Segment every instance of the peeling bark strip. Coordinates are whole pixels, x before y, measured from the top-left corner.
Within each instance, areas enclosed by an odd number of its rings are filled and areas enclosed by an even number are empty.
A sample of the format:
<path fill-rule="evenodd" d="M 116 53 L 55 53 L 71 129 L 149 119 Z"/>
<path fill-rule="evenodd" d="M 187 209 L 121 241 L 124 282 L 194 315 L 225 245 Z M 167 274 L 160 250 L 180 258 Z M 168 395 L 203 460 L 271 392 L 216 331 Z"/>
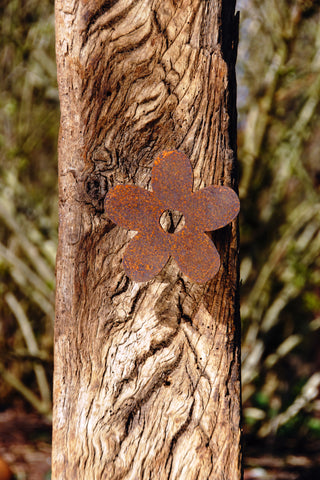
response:
<path fill-rule="evenodd" d="M 124 249 L 134 234 L 115 226 L 103 212 L 103 200 L 110 187 L 123 183 L 148 188 L 153 160 L 162 150 L 180 149 L 192 160 L 196 190 L 214 183 L 236 188 L 235 155 L 236 127 L 234 67 L 236 52 L 237 27 L 232 0 L 56 0 L 56 28 L 58 77 L 61 105 L 61 125 L 59 147 L 60 215 L 56 310 L 53 441 L 53 479 L 99 480 L 104 479 L 240 480 L 241 476 L 240 431 L 240 403 L 238 287 L 238 246 L 236 222 L 214 233 L 214 241 L 221 257 L 221 267 L 214 279 L 204 285 L 192 284 L 171 261 L 158 276 L 146 284 L 133 283 L 125 275 L 121 265 Z"/>

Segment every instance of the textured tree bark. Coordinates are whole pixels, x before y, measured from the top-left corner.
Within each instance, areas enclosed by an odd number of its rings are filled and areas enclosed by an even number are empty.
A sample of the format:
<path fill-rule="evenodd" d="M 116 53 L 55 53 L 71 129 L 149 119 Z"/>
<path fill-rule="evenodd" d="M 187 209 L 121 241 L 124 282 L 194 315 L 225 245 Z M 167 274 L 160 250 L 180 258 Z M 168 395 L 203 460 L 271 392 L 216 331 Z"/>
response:
<path fill-rule="evenodd" d="M 109 187 L 128 182 L 149 189 L 152 160 L 163 150 L 179 149 L 188 155 L 193 165 L 195 190 L 211 184 L 221 184 L 236 188 L 236 123 L 234 70 L 238 33 L 233 0 L 56 0 L 56 33 L 58 76 L 61 105 L 59 152 L 60 215 L 56 307 L 53 440 L 53 479 L 127 479 L 237 480 L 241 478 L 240 417 L 240 336 L 238 302 L 238 239 L 236 222 L 214 233 L 214 240 L 221 257 L 221 266 L 216 278 L 204 285 L 191 284 L 171 259 L 160 274 L 148 283 L 134 283 L 125 275 L 121 263 L 124 249 L 134 234 L 114 225 L 103 212 L 103 199 Z"/>

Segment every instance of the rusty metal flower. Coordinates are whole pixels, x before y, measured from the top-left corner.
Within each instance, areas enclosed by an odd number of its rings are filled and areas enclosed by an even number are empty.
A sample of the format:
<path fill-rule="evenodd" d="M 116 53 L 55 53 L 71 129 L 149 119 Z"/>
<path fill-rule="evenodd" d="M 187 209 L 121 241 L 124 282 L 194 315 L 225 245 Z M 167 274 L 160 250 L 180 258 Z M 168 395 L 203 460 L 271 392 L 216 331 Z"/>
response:
<path fill-rule="evenodd" d="M 152 171 L 151 181 L 152 191 L 145 190 L 133 185 L 119 185 L 111 189 L 108 193 L 105 200 L 105 210 L 108 217 L 115 223 L 124 228 L 138 232 L 130 242 L 124 254 L 123 265 L 126 273 L 133 281 L 144 282 L 149 280 L 159 273 L 171 255 L 183 273 L 192 281 L 198 283 L 203 283 L 209 280 L 218 272 L 220 265 L 220 257 L 212 241 L 205 233 L 221 228 L 229 223 L 237 216 L 240 206 L 239 200 L 235 192 L 229 187 L 212 185 L 196 192 L 192 192 L 193 182 L 193 174 L 190 162 L 186 155 L 178 151 L 169 151 L 161 153 L 156 159 Z M 182 229 L 173 233 L 164 230 L 160 223 L 160 219 L 166 211 L 182 212 L 185 222 Z"/>

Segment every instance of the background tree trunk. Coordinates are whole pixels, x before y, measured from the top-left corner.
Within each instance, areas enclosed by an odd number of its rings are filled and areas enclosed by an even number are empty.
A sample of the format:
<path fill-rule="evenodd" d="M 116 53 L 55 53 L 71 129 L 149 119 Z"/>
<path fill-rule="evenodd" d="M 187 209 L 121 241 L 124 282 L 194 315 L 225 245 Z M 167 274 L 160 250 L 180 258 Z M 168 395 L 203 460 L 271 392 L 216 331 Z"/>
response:
<path fill-rule="evenodd" d="M 236 126 L 234 66 L 236 53 L 237 29 L 234 0 L 56 0 L 56 29 L 58 76 L 61 105 L 61 124 L 59 148 L 60 214 L 56 309 L 53 446 L 53 479 L 132 479 L 190 479 L 238 480 L 241 476 L 240 431 L 240 402 L 238 286 L 238 243 L 236 222 L 214 233 L 214 240 L 221 257 L 221 268 L 216 277 L 205 285 L 191 284 L 171 260 L 154 280 L 140 284 L 130 281 L 124 273 L 121 262 L 124 250 L 133 233 L 114 226 L 103 213 L 103 199 L 109 188 L 115 184 L 132 183 L 148 189 L 153 159 L 164 149 L 178 149 L 188 154 L 194 169 L 194 189 L 215 183 L 236 187 Z"/>

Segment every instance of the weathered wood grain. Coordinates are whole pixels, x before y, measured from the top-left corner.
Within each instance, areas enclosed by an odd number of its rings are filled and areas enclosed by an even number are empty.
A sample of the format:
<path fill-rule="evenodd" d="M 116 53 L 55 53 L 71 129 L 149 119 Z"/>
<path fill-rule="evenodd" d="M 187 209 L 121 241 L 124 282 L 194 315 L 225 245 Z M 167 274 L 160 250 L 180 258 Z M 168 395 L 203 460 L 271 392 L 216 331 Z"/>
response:
<path fill-rule="evenodd" d="M 123 252 L 133 234 L 113 225 L 103 213 L 103 199 L 109 188 L 117 183 L 131 183 L 149 189 L 152 163 L 157 154 L 166 149 L 180 149 L 188 155 L 194 168 L 196 189 L 215 183 L 236 187 L 236 123 L 234 66 L 236 54 L 237 26 L 233 0 L 56 0 L 56 34 L 58 77 L 61 106 L 59 153 L 60 214 L 56 307 L 53 444 L 53 479 L 102 480 L 130 479 L 237 480 L 241 479 L 238 281 L 238 243 L 236 222 L 213 234 L 221 258 L 221 267 L 217 276 L 205 285 L 192 285 L 171 260 L 155 279 L 145 284 L 134 283 L 125 276 L 121 263 Z"/>

